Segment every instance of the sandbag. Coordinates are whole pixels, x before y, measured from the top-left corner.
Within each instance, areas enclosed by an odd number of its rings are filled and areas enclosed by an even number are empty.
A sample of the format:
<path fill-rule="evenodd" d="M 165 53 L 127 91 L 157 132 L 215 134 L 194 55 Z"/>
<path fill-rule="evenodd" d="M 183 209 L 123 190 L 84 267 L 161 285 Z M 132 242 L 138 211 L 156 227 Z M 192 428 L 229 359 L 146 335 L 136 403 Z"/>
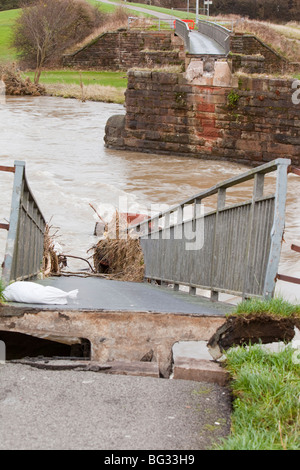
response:
<path fill-rule="evenodd" d="M 5 288 L 3 292 L 3 296 L 6 301 L 15 302 L 35 304 L 53 304 L 64 305 L 68 303 L 68 299 L 75 299 L 78 293 L 78 289 L 67 292 L 57 288 L 50 286 L 46 286 L 39 284 L 31 282 L 23 281 L 18 281 L 11 284 Z"/>

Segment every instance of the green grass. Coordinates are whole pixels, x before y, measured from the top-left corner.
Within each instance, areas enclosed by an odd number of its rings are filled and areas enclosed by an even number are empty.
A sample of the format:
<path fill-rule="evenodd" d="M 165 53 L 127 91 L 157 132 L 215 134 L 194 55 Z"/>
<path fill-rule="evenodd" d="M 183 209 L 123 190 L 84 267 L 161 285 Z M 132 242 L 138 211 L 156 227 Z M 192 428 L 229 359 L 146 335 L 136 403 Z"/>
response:
<path fill-rule="evenodd" d="M 255 345 L 245 349 L 241 347 L 230 349 L 226 355 L 226 367 L 232 377 L 231 387 L 234 399 L 233 406 L 231 433 L 218 447 L 219 450 L 300 450 L 300 365 L 294 360 L 295 352 L 290 346 L 278 353 L 270 353 L 262 349 L 260 345 Z"/>
<path fill-rule="evenodd" d="M 100 11 L 101 11 L 104 13 L 113 13 L 117 7 L 113 5 L 102 3 L 95 0 L 87 0 L 88 2 L 89 3 L 93 5 L 98 7 Z"/>
<path fill-rule="evenodd" d="M 0 304 L 4 302 L 5 300 L 3 296 L 3 292 L 5 288 L 5 287 L 2 280 L 0 278 Z"/>
<path fill-rule="evenodd" d="M 42 72 L 40 82 L 42 84 L 53 84 L 58 83 L 71 84 L 75 84 L 80 85 L 81 81 L 85 85 L 93 85 L 112 86 L 116 88 L 126 88 L 127 84 L 127 76 L 125 72 L 101 71 L 82 71 L 82 72 L 74 70 L 49 70 Z M 26 72 L 24 75 L 29 77 L 33 82 L 34 72 Z"/>
<path fill-rule="evenodd" d="M 11 46 L 11 29 L 16 19 L 20 13 L 20 9 L 11 10 L 5 11 L 0 12 L 0 61 L 5 62 L 12 61 L 16 60 L 16 52 Z"/>
<path fill-rule="evenodd" d="M 168 14 L 178 18 L 182 18 L 187 19 L 189 18 L 194 19 L 195 17 L 195 13 L 188 13 L 185 11 L 181 11 L 169 9 L 166 8 L 143 4 L 130 2 L 130 6 L 133 6 L 145 8 L 148 10 L 150 10 Z M 208 18 L 203 16 L 199 15 L 199 18 Z M 122 2 L 120 2 L 121 4 L 126 5 L 126 3 Z"/>
<path fill-rule="evenodd" d="M 0 62 L 6 62 L 13 61 L 17 60 L 17 54 L 15 49 L 11 47 L 12 31 L 12 27 L 16 19 L 21 13 L 21 9 L 15 9 L 13 10 L 1 11 L 0 14 Z M 103 13 L 112 13 L 116 8 L 115 6 L 107 4 L 102 4 L 94 0 L 89 0 L 90 3 L 97 6 Z"/>
<path fill-rule="evenodd" d="M 280 297 L 275 297 L 269 300 L 253 299 L 246 300 L 238 304 L 231 314 L 236 315 L 262 314 L 266 314 L 284 317 L 295 316 L 300 316 L 300 305 L 295 305 L 291 304 L 287 301 Z"/>

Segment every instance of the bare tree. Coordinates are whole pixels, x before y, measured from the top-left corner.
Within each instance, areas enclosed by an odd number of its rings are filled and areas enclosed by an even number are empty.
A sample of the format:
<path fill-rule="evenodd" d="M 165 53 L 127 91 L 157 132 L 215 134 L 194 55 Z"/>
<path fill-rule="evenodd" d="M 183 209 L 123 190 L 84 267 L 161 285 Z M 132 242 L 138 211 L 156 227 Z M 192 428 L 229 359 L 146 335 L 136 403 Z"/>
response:
<path fill-rule="evenodd" d="M 28 6 L 23 8 L 21 16 L 17 20 L 14 29 L 13 45 L 18 51 L 22 59 L 28 64 L 35 65 L 35 73 L 34 82 L 37 84 L 40 78 L 42 67 L 50 62 L 59 58 L 66 49 L 90 34 L 93 30 L 101 25 L 102 19 L 99 10 L 86 2 L 85 0 L 37 0 L 37 2 Z"/>

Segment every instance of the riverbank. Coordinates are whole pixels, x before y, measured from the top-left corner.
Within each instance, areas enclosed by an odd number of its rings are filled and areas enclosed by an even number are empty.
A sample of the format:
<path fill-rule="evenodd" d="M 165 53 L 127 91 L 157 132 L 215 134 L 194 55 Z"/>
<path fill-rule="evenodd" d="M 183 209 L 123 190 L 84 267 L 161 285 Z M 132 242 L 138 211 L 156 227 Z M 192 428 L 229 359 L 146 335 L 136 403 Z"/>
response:
<path fill-rule="evenodd" d="M 83 101 L 81 102 L 90 101 L 95 101 L 107 103 L 124 104 L 125 100 L 125 89 L 118 89 L 114 87 L 97 85 L 91 85 L 83 86 L 75 84 L 66 84 L 63 83 L 59 84 L 49 84 L 45 85 L 45 95 L 50 96 L 68 98 L 73 98 Z"/>
<path fill-rule="evenodd" d="M 6 64 L 0 64 L 0 76 L 5 85 L 5 94 L 15 96 L 31 95 L 32 96 L 50 96 L 68 98 L 75 98 L 81 101 L 96 101 L 106 103 L 124 104 L 125 100 L 125 94 L 127 83 L 127 76 L 126 72 L 120 71 L 90 71 L 58 70 L 49 70 L 43 71 L 38 85 L 34 85 L 34 71 L 21 72 L 12 62 Z"/>
<path fill-rule="evenodd" d="M 58 69 L 49 69 L 42 72 L 40 82 L 45 88 L 45 95 L 50 96 L 78 99 L 82 101 L 96 101 L 110 103 L 123 104 L 125 101 L 125 93 L 127 85 L 127 75 L 125 71 L 89 71 Z M 33 80 L 34 75 L 34 71 L 27 71 L 22 74 Z"/>

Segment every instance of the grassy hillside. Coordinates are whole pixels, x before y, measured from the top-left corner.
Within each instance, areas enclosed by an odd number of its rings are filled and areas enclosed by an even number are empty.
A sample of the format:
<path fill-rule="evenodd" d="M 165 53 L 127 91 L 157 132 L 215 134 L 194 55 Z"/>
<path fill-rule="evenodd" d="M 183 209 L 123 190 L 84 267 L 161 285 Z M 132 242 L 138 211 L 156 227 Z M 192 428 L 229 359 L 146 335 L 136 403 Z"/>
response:
<path fill-rule="evenodd" d="M 236 30 L 242 32 L 251 33 L 256 35 L 265 42 L 280 53 L 288 58 L 292 61 L 299 61 L 300 53 L 300 24 L 295 22 L 284 25 L 276 25 L 271 23 L 252 21 L 239 21 L 236 25 Z M 20 10 L 9 10 L 0 12 L 0 61 L 12 61 L 16 60 L 16 51 L 10 46 L 11 36 L 11 29 L 14 22 L 20 13 Z M 161 11 L 170 14 L 174 16 L 186 18 L 188 13 L 136 3 L 130 3 L 130 6 L 139 6 L 150 10 Z M 103 13 L 111 13 L 115 11 L 117 7 L 113 5 L 107 4 L 94 0 L 87 0 L 91 3 L 98 6 Z M 131 15 L 135 15 L 134 10 L 129 10 Z M 118 4 L 127 5 L 126 3 L 119 1 Z M 190 12 L 189 17 L 196 16 Z M 239 20 L 239 17 L 234 17 L 234 20 Z M 219 16 L 217 20 L 221 22 L 221 18 Z M 209 19 L 216 20 L 214 17 Z"/>
<path fill-rule="evenodd" d="M 19 8 L 14 10 L 11 10 L 0 12 L 0 61 L 12 61 L 16 59 L 16 51 L 10 46 L 11 40 L 11 29 L 14 23 L 15 19 L 19 16 L 20 12 Z"/>

